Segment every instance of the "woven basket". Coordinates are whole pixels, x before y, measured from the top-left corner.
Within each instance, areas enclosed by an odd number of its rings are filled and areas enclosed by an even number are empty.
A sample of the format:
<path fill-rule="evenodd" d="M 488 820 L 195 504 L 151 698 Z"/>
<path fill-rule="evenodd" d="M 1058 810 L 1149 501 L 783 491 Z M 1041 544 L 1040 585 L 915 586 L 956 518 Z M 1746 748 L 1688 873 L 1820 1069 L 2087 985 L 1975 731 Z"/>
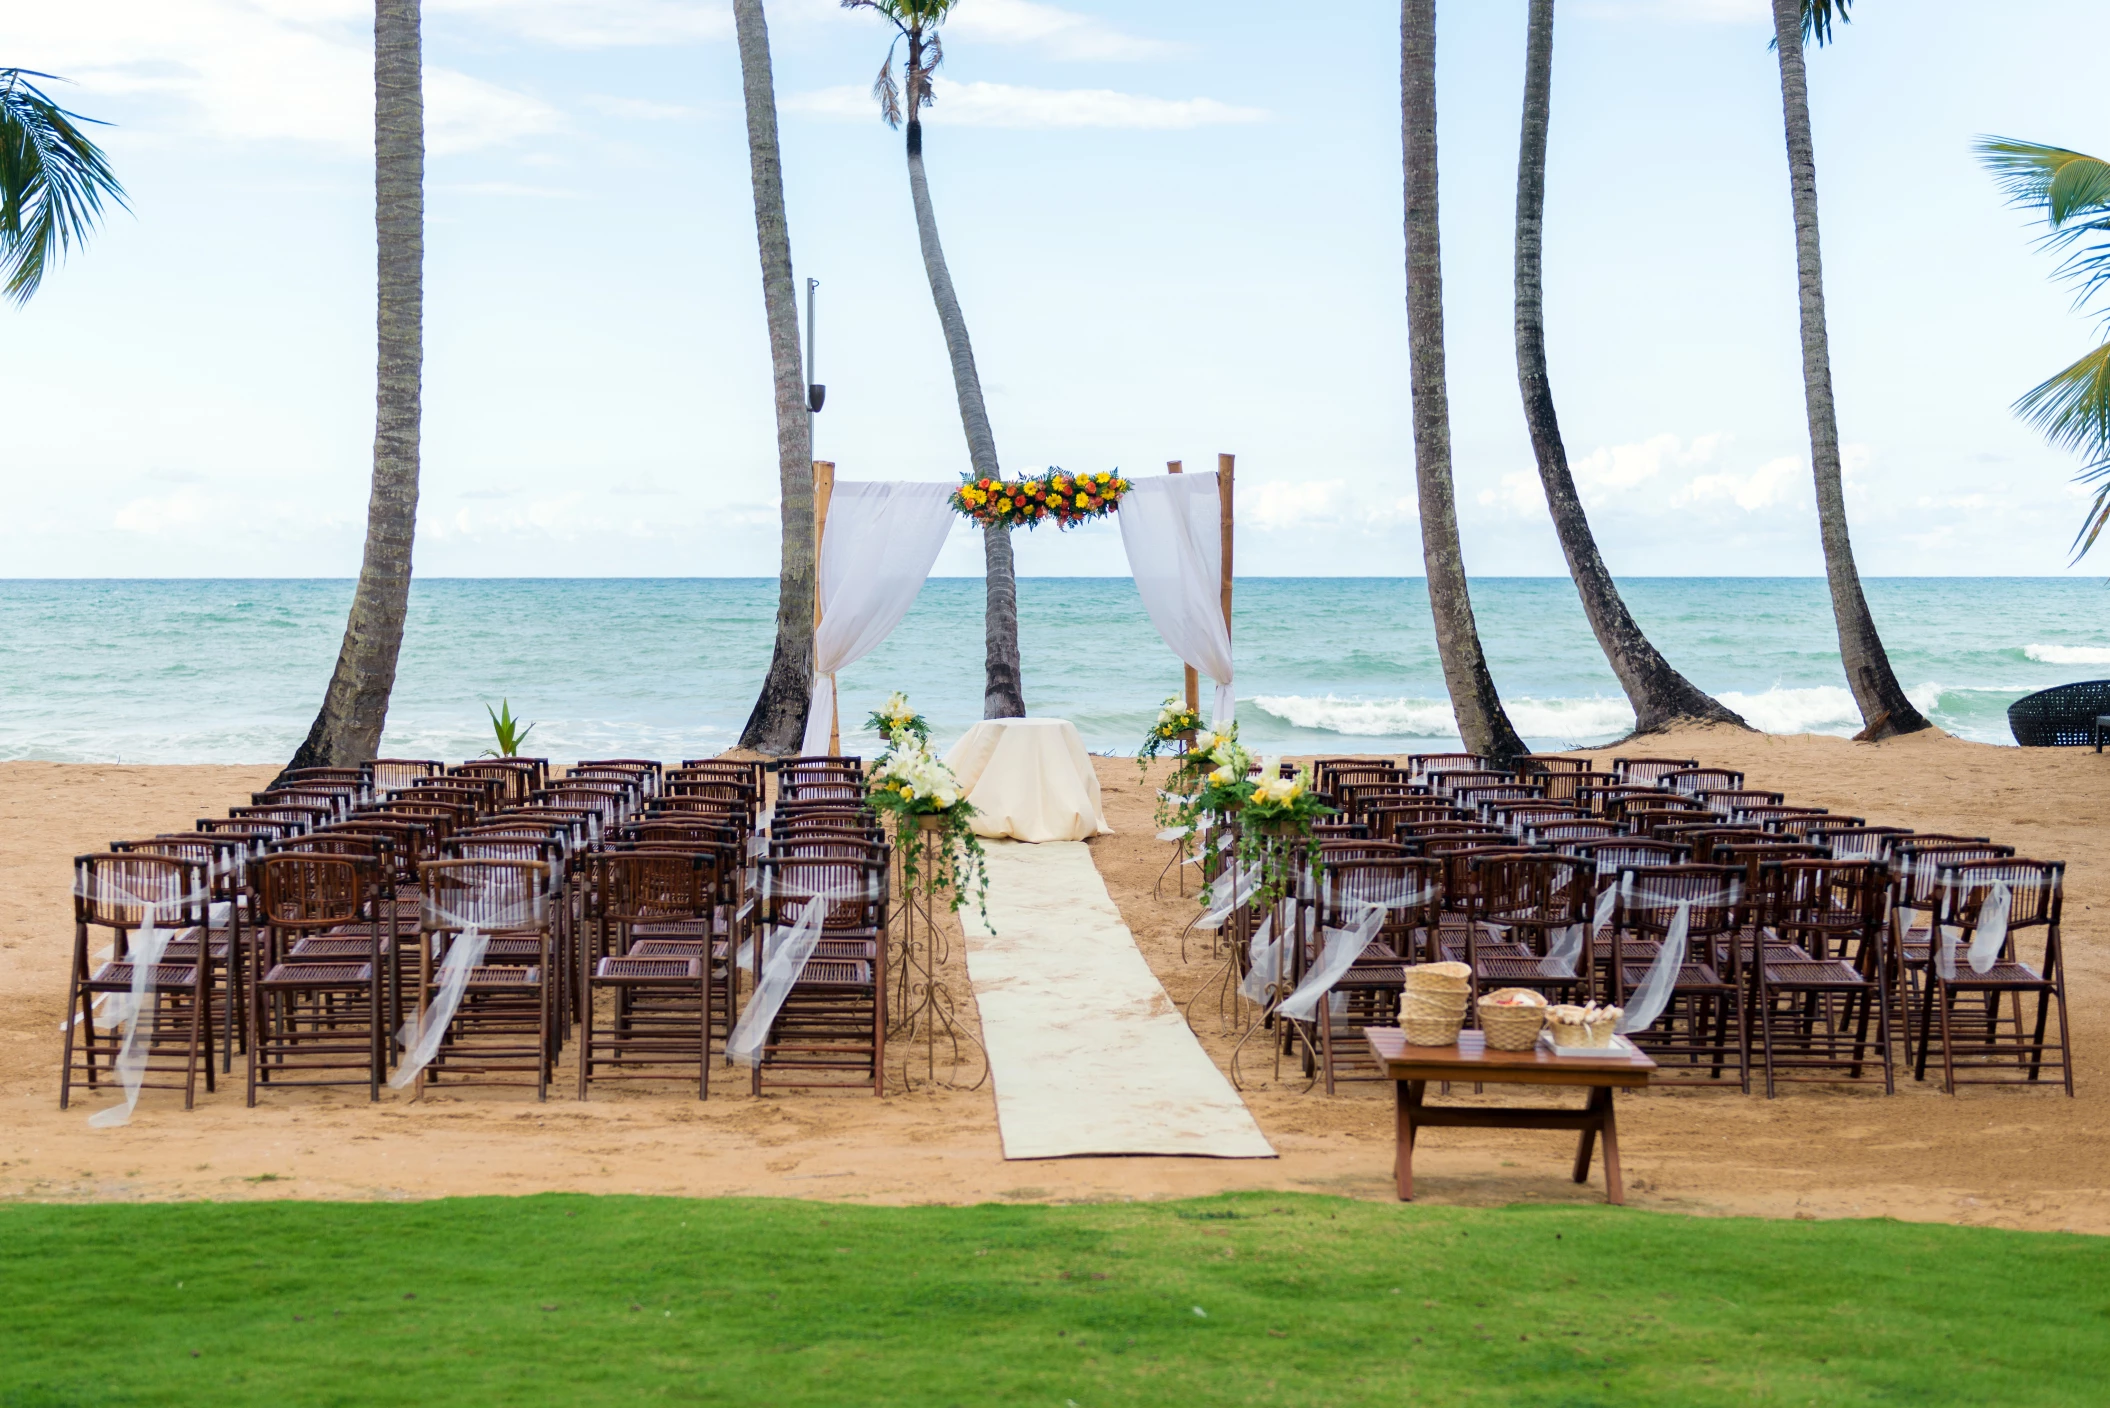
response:
<path fill-rule="evenodd" d="M 1466 1015 L 1470 995 L 1465 990 L 1432 992 L 1409 989 L 1402 994 L 1399 1021 L 1406 1043 L 1415 1046 L 1454 1046 Z"/>
<path fill-rule="evenodd" d="M 1564 1024 L 1554 1028 L 1556 1045 L 1566 1050 L 1611 1048 L 1617 1025 L 1616 1019 L 1606 1019 L 1597 1022 Z"/>
<path fill-rule="evenodd" d="M 1405 971 L 1405 990 L 1410 993 L 1421 992 L 1448 994 L 1467 994 L 1470 988 L 1471 970 L 1465 963 L 1443 962 L 1408 966 Z"/>
<path fill-rule="evenodd" d="M 1497 997 L 1531 990 L 1510 988 L 1487 994 L 1480 998 L 1478 1005 L 1479 1022 L 1489 1049 L 1507 1051 L 1526 1051 L 1534 1046 L 1546 1021 L 1546 1007 L 1543 1001 L 1530 1005 L 1505 1006 L 1494 1003 Z"/>
<path fill-rule="evenodd" d="M 1462 1019 L 1415 1019 L 1403 1014 L 1399 1023 L 1406 1045 L 1418 1047 L 1451 1047 L 1457 1044 L 1462 1025 Z"/>

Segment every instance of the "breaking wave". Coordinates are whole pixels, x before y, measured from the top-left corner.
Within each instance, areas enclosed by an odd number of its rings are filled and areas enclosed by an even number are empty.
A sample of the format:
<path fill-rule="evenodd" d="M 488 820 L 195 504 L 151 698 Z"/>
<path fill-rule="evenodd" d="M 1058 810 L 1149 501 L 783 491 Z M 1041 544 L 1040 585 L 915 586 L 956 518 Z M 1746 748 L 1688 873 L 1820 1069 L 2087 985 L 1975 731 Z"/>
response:
<path fill-rule="evenodd" d="M 2099 665 L 2110 664 L 2110 647 L 2090 646 L 2067 646 L 2032 643 L 2023 648 L 2026 658 L 2042 663 L 2066 665 Z"/>
<path fill-rule="evenodd" d="M 1264 712 L 1295 727 L 1353 737 L 1456 738 L 1459 732 L 1449 701 L 1412 698 L 1376 699 L 1287 695 L 1255 697 L 1251 702 Z M 1863 726 L 1851 692 L 1843 686 L 1775 687 L 1759 693 L 1723 692 L 1716 696 L 1760 731 L 1777 734 L 1818 733 L 1850 736 Z M 1518 732 L 1529 739 L 1606 740 L 1631 732 L 1635 717 L 1624 699 L 1600 696 L 1543 699 L 1522 696 L 1504 699 L 1503 705 Z M 1944 690 L 1932 682 L 1907 690 L 1908 698 L 1925 713 L 1937 710 Z"/>

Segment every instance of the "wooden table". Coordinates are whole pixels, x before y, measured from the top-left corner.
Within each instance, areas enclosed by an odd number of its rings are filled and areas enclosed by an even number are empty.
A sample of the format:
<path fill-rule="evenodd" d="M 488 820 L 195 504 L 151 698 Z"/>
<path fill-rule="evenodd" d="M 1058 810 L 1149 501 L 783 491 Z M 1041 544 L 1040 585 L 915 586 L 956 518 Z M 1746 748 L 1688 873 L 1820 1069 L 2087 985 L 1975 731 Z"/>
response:
<path fill-rule="evenodd" d="M 1487 1050 L 1481 1032 L 1462 1031 L 1457 1045 L 1448 1047 L 1409 1047 L 1397 1027 L 1367 1027 L 1363 1031 L 1376 1064 L 1397 1084 L 1397 1139 L 1395 1169 L 1399 1199 L 1413 1198 L 1412 1156 L 1417 1130 L 1429 1127 L 1460 1127 L 1575 1130 L 1581 1133 L 1571 1176 L 1578 1183 L 1587 1182 L 1595 1140 L 1601 1133 L 1609 1203 L 1623 1203 L 1613 1097 L 1614 1089 L 1646 1087 L 1657 1065 L 1646 1056 L 1615 1049 L 1600 1056 L 1555 1056 L 1541 1049 L 1522 1052 Z M 1434 1108 L 1423 1103 L 1429 1081 L 1583 1086 L 1590 1092 L 1584 1109 L 1526 1108 Z"/>

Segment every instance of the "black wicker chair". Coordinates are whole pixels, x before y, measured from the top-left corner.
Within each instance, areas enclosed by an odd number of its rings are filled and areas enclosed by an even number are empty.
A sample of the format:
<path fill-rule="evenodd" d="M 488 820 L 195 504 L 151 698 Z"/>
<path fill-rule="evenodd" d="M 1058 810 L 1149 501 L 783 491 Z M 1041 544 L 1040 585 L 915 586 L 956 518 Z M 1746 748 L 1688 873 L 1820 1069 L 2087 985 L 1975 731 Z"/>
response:
<path fill-rule="evenodd" d="M 2018 744 L 2025 746 L 2093 746 L 2100 753 L 2106 735 L 2110 735 L 2110 679 L 2066 684 L 2027 695 L 2010 706 L 2008 713 L 2011 730 Z"/>

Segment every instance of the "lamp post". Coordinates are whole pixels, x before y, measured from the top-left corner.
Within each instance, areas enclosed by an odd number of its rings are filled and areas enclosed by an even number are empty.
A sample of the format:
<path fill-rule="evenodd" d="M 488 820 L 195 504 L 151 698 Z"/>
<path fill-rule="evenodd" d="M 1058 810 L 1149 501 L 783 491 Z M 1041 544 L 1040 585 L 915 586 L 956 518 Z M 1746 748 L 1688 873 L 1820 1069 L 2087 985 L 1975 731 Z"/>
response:
<path fill-rule="evenodd" d="M 807 283 L 807 333 L 806 344 L 807 398 L 809 414 L 819 413 L 824 405 L 826 388 L 815 380 L 816 372 L 815 341 L 815 314 L 816 292 L 819 286 L 818 279 L 808 278 Z"/>

